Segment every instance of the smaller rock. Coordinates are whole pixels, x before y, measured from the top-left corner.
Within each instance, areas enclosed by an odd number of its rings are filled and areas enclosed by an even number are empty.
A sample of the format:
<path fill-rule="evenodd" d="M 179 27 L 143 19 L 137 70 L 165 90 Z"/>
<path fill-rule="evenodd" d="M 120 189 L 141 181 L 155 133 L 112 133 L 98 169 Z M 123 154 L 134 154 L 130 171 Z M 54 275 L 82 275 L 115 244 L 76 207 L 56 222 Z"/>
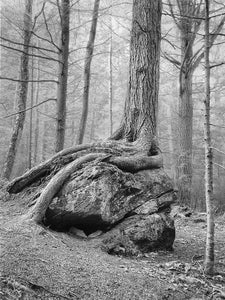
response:
<path fill-rule="evenodd" d="M 157 213 L 149 215 L 136 215 L 125 218 L 123 222 L 119 223 L 116 227 L 112 229 L 104 235 L 102 242 L 102 249 L 108 253 L 113 254 L 129 256 L 137 256 L 140 254 L 147 253 L 156 250 L 172 250 L 173 243 L 175 238 L 175 230 L 174 223 L 170 216 L 163 213 Z"/>
<path fill-rule="evenodd" d="M 195 215 L 193 217 L 193 222 L 196 223 L 206 223 L 207 219 L 207 217 L 206 213 L 195 213 Z"/>
<path fill-rule="evenodd" d="M 192 213 L 192 212 L 189 208 L 185 206 L 180 206 L 176 205 L 172 207 L 171 214 L 172 218 L 184 218 L 191 217 Z"/>
<path fill-rule="evenodd" d="M 206 219 L 202 218 L 194 218 L 193 221 L 193 223 L 205 223 L 206 221 Z"/>
<path fill-rule="evenodd" d="M 88 235 L 88 238 L 95 238 L 101 235 L 102 235 L 103 232 L 100 230 L 98 230 Z"/>
<path fill-rule="evenodd" d="M 69 230 L 69 234 L 70 233 L 77 236 L 84 238 L 87 238 L 87 236 L 84 231 L 79 229 L 75 227 L 71 227 Z"/>

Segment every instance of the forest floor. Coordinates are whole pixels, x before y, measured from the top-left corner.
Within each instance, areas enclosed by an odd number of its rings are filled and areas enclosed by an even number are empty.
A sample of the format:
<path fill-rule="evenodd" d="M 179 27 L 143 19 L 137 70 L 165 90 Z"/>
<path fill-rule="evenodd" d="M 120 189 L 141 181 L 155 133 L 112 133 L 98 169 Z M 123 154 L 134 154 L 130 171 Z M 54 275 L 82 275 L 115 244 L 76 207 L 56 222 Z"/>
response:
<path fill-rule="evenodd" d="M 153 252 L 143 256 L 132 258 L 113 256 L 101 251 L 98 238 L 89 240 L 80 239 L 66 233 L 52 231 L 46 228 L 22 221 L 22 216 L 27 208 L 27 198 L 15 196 L 12 200 L 0 201 L 0 271 L 0 299 L 28 299 L 89 299 L 97 300 L 116 299 L 120 300 L 133 299 L 173 299 L 177 300 L 188 299 L 225 299 L 225 217 L 217 218 L 215 230 L 216 234 L 215 238 L 216 268 L 217 272 L 213 278 L 205 276 L 203 270 L 203 264 L 206 229 L 205 216 L 194 214 L 189 217 L 180 217 L 175 220 L 176 228 L 176 238 L 173 252 Z"/>

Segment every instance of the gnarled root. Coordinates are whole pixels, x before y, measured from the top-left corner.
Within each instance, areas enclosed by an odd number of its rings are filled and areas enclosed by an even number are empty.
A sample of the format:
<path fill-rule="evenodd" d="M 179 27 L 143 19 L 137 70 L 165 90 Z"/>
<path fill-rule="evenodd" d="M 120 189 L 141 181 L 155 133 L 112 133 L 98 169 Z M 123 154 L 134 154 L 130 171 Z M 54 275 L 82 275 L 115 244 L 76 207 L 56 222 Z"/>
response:
<path fill-rule="evenodd" d="M 143 154 L 140 154 L 140 150 L 132 143 L 128 143 L 117 141 L 105 141 L 107 142 L 94 143 L 92 144 L 80 145 L 63 150 L 55 155 L 50 159 L 34 167 L 25 173 L 21 176 L 16 178 L 8 184 L 7 189 L 8 193 L 18 193 L 22 191 L 25 187 L 29 186 L 40 179 L 45 177 L 49 175 L 49 174 L 53 175 L 59 171 L 62 167 L 68 164 L 81 157 L 90 153 L 105 153 L 113 155 L 110 162 L 108 163 L 112 163 L 120 168 L 125 171 L 131 172 L 135 172 L 139 170 L 151 168 L 158 168 L 162 166 L 162 160 L 161 156 L 148 156 Z"/>
<path fill-rule="evenodd" d="M 32 220 L 36 222 L 36 223 L 40 223 L 43 219 L 47 209 L 51 202 L 54 197 L 60 189 L 66 180 L 71 174 L 77 170 L 85 163 L 92 161 L 96 159 L 101 159 L 106 157 L 105 153 L 101 154 L 97 153 L 99 154 L 89 154 L 74 161 L 66 166 L 57 173 L 50 181 L 44 189 L 41 194 L 36 203 L 26 216 L 27 218 Z"/>
<path fill-rule="evenodd" d="M 110 163 L 117 166 L 119 168 L 124 171 L 133 173 L 141 170 L 159 168 L 163 166 L 163 162 L 162 157 L 161 155 L 151 156 L 138 155 L 134 155 L 132 156 L 128 156 L 110 157 L 108 161 Z"/>
<path fill-rule="evenodd" d="M 32 220 L 39 224 L 43 219 L 46 211 L 55 195 L 57 194 L 69 176 L 77 170 L 82 167 L 82 165 L 97 159 L 116 166 L 123 171 L 134 173 L 146 169 L 162 168 L 162 159 L 161 155 L 149 156 L 141 152 L 136 148 L 133 143 L 124 143 L 117 141 L 108 141 L 106 142 L 91 144 L 81 145 L 66 149 L 58 153 L 50 159 L 43 163 L 33 168 L 20 177 L 16 178 L 12 182 L 8 184 L 7 190 L 11 193 L 18 193 L 39 179 L 50 175 L 50 180 L 41 193 L 36 203 L 25 217 L 28 220 Z"/>
<path fill-rule="evenodd" d="M 108 141 L 106 142 L 102 142 L 90 144 L 80 145 L 65 149 L 57 153 L 53 157 L 46 161 L 36 166 L 29 170 L 21 176 L 16 178 L 8 184 L 7 189 L 8 193 L 18 193 L 22 191 L 26 187 L 30 185 L 40 179 L 52 173 L 57 173 L 57 166 L 59 166 L 58 169 L 80 157 L 89 153 L 101 153 L 103 152 L 119 156 L 124 153 L 133 154 L 137 152 L 133 146 L 128 143 L 124 143 L 112 141 Z"/>

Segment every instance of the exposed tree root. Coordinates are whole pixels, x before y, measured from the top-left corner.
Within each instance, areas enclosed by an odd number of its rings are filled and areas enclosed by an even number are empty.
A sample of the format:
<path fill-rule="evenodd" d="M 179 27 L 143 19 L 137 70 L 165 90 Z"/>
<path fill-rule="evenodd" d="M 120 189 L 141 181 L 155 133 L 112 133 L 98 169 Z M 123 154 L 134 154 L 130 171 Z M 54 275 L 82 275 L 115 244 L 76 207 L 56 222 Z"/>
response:
<path fill-rule="evenodd" d="M 128 143 L 117 141 L 107 141 L 105 142 L 94 143 L 92 144 L 80 145 L 63 150 L 55 155 L 50 159 L 34 167 L 25 173 L 8 184 L 7 189 L 8 193 L 17 193 L 21 191 L 26 187 L 30 185 L 40 179 L 50 174 L 54 175 L 56 173 L 64 166 L 81 157 L 89 153 L 100 153 L 104 152 L 112 155 L 110 163 L 112 163 L 120 168 L 125 171 L 131 172 L 135 172 L 139 170 L 157 167 L 158 168 L 162 166 L 162 158 L 155 156 L 149 156 L 142 154 L 137 155 L 140 153 L 138 146 L 133 143 Z M 124 159 L 121 157 L 124 156 Z"/>
<path fill-rule="evenodd" d="M 125 132 L 125 127 L 123 123 L 109 138 L 109 140 L 115 140 L 113 141 L 122 140 L 124 138 Z"/>
<path fill-rule="evenodd" d="M 100 154 L 94 154 L 89 154 L 83 157 L 79 158 L 66 166 L 57 173 L 50 181 L 42 192 L 36 203 L 29 212 L 26 216 L 27 219 L 30 219 L 36 222 L 36 223 L 40 223 L 43 219 L 47 209 L 51 202 L 53 198 L 57 193 L 59 191 L 63 184 L 66 180 L 72 173 L 78 169 L 85 163 L 89 162 L 98 158 L 106 158 L 106 155 L 104 153 Z"/>
<path fill-rule="evenodd" d="M 162 159 L 161 155 L 148 156 L 148 155 L 140 151 L 136 143 L 127 143 L 119 141 L 108 141 L 104 142 L 76 146 L 61 151 L 45 162 L 33 168 L 20 177 L 13 180 L 7 187 L 8 192 L 13 193 L 17 193 L 42 178 L 49 176 L 51 178 L 41 193 L 36 203 L 26 215 L 24 219 L 34 221 L 39 224 L 43 219 L 47 209 L 55 195 L 58 193 L 62 186 L 72 173 L 79 169 L 84 164 L 97 159 L 103 160 L 108 163 L 116 166 L 123 171 L 134 173 L 145 169 L 162 168 Z"/>
<path fill-rule="evenodd" d="M 53 164 L 58 160 L 63 157 L 86 149 L 91 146 L 89 145 L 80 145 L 78 146 L 69 148 L 61 151 L 56 154 L 48 160 L 34 167 L 26 172 L 21 176 L 16 178 L 10 182 L 7 186 L 7 191 L 10 193 L 17 193 L 23 190 L 23 188 L 29 185 L 36 180 L 37 180 L 42 177 L 49 173 Z"/>
<path fill-rule="evenodd" d="M 160 155 L 153 156 L 133 155 L 135 156 L 130 156 L 124 157 L 126 156 L 114 157 L 110 157 L 108 161 L 112 164 L 116 165 L 119 168 L 124 171 L 131 172 L 135 172 L 146 169 L 150 169 L 159 168 L 163 166 L 162 156 Z"/>
<path fill-rule="evenodd" d="M 109 141 L 105 142 L 102 142 L 84 145 L 80 145 L 63 150 L 56 154 L 48 160 L 34 167 L 25 173 L 21 176 L 16 178 L 7 185 L 7 191 L 10 193 L 17 193 L 21 191 L 26 187 L 43 177 L 44 177 L 53 172 L 54 174 L 54 170 L 57 166 L 61 167 L 71 162 L 80 157 L 89 153 L 98 152 L 103 152 L 110 153 L 116 155 L 121 155 L 125 152 L 128 154 L 135 154 L 137 151 L 133 146 L 128 143 L 121 143 L 113 141 Z"/>

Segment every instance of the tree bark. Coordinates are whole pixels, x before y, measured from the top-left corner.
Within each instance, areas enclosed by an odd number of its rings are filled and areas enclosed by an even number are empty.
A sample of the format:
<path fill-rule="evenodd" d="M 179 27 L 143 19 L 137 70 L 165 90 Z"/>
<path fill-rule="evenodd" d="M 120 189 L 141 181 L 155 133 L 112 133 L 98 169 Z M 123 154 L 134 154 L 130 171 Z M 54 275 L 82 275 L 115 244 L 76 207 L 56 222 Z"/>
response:
<path fill-rule="evenodd" d="M 69 33 L 70 11 L 70 0 L 62 0 L 61 7 L 61 39 L 60 41 L 61 45 L 59 55 L 59 70 L 57 96 L 57 120 L 56 139 L 55 152 L 61 151 L 64 147 L 65 134 L 66 116 L 66 105 L 67 91 L 68 69 L 69 45 Z"/>
<path fill-rule="evenodd" d="M 205 264 L 205 273 L 209 275 L 213 275 L 214 271 L 214 223 L 213 200 L 213 172 L 212 149 L 211 141 L 210 122 L 210 73 L 209 52 L 210 48 L 209 37 L 209 1 L 205 0 L 206 13 L 205 22 L 205 84 L 205 102 L 204 100 L 205 108 L 205 121 L 204 125 L 205 145 L 205 193 L 207 216 L 207 232 L 206 241 Z"/>
<path fill-rule="evenodd" d="M 178 200 L 180 204 L 190 205 L 191 200 L 192 178 L 192 141 L 193 119 L 193 111 L 192 88 L 193 73 L 195 68 L 192 63 L 193 57 L 193 44 L 194 42 L 201 23 L 201 19 L 196 19 L 202 15 L 201 4 L 190 0 L 180 0 L 177 1 L 179 12 L 179 20 L 176 19 L 171 4 L 170 5 L 170 9 L 175 22 L 180 31 L 181 51 L 181 58 L 179 80 L 179 93 L 178 116 L 177 128 L 178 134 L 178 151 L 176 167 L 176 174 L 178 194 Z"/>
<path fill-rule="evenodd" d="M 124 115 L 120 130 L 111 138 L 119 139 L 124 138 L 130 142 L 135 142 L 138 147 L 144 152 L 148 154 L 155 151 L 155 145 L 157 141 L 157 124 L 158 102 L 159 78 L 160 41 L 161 37 L 161 16 L 162 4 L 160 0 L 152 1 L 144 0 L 142 1 L 134 0 L 133 5 L 133 16 L 131 36 L 130 53 L 129 81 L 128 86 L 128 94 L 125 104 Z"/>
<path fill-rule="evenodd" d="M 83 100 L 83 104 L 82 113 L 80 121 L 78 133 L 77 138 L 77 144 L 82 144 L 83 142 L 85 131 L 88 113 L 89 96 L 90 82 L 91 77 L 90 75 L 91 65 L 94 48 L 97 24 L 98 19 L 98 15 L 100 0 L 95 0 L 93 12 L 92 21 L 89 37 L 86 50 L 86 55 L 84 69 L 84 81 Z"/>
<path fill-rule="evenodd" d="M 30 112 L 29 133 L 29 147 L 28 154 L 28 168 L 31 169 L 32 167 L 33 160 L 32 153 L 33 155 L 32 149 L 33 151 L 32 147 L 33 143 L 32 144 L 33 132 L 33 109 L 31 109 Z M 34 77 L 34 59 L 32 56 L 31 61 L 31 69 L 32 67 L 31 73 L 31 77 L 32 83 L 31 81 L 30 98 L 30 107 L 32 108 L 34 104 L 34 81 L 33 83 Z M 33 50 L 32 48 L 32 52 L 33 54 Z"/>
<path fill-rule="evenodd" d="M 111 13 L 110 20 L 110 36 L 109 53 L 109 135 L 112 136 L 113 132 L 113 109 L 112 111 L 113 105 L 113 71 L 112 67 L 113 67 L 112 61 L 113 57 L 113 47 L 112 30 L 112 15 Z M 112 6 L 112 3 L 111 4 Z M 111 9 L 112 11 L 112 8 Z"/>
<path fill-rule="evenodd" d="M 3 178 L 9 179 L 12 173 L 13 168 L 18 148 L 21 138 L 23 130 L 25 119 L 25 113 L 27 98 L 28 87 L 29 73 L 29 48 L 31 36 L 32 16 L 32 10 L 33 0 L 26 0 L 25 5 L 24 22 L 23 20 L 24 28 L 24 35 L 23 52 L 21 56 L 20 75 L 20 82 L 18 87 L 18 91 L 17 104 L 18 112 L 23 111 L 16 116 L 16 118 L 11 138 L 9 147 L 3 172 Z"/>
<path fill-rule="evenodd" d="M 34 164 L 36 164 L 38 160 L 38 155 L 39 145 L 38 147 L 39 141 L 39 132 L 40 122 L 39 117 L 40 119 L 38 108 L 36 108 L 35 119 L 35 123 L 34 136 L 35 134 L 34 143 Z M 39 91 L 40 85 L 38 81 L 39 81 L 40 77 L 40 60 L 41 59 L 37 58 L 37 80 L 35 92 L 35 104 L 36 106 L 39 102 Z"/>

